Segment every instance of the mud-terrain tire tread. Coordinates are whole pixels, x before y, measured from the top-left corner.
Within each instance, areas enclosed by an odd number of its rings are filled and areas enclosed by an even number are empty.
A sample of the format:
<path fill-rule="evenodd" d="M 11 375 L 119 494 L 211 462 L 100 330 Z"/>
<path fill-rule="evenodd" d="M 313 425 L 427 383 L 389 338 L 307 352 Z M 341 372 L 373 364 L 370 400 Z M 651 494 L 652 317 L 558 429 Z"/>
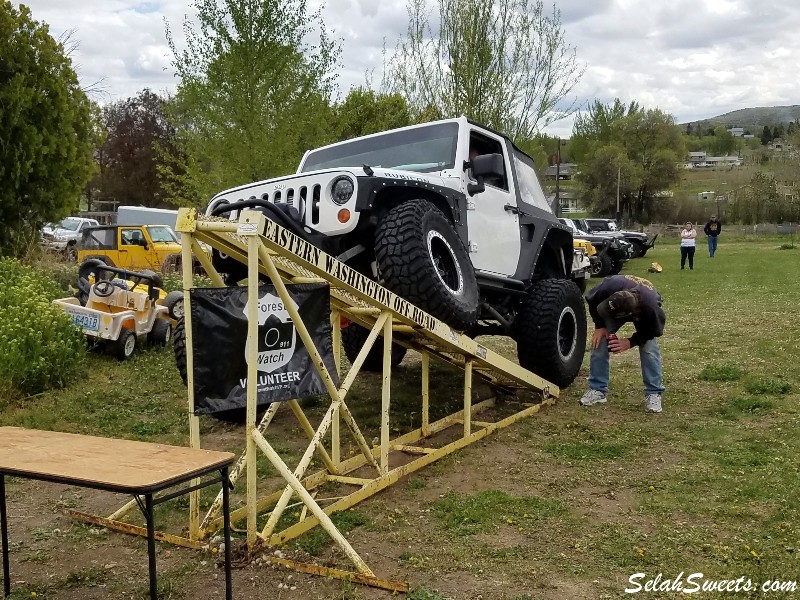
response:
<path fill-rule="evenodd" d="M 186 343 L 185 320 L 181 318 L 177 320 L 173 333 L 173 348 L 175 357 L 176 365 L 184 385 L 187 386 L 187 366 Z"/>
<path fill-rule="evenodd" d="M 382 284 L 395 293 L 456 329 L 463 331 L 474 325 L 478 316 L 479 293 L 474 271 L 467 250 L 445 215 L 429 202 L 424 200 L 413 200 L 396 206 L 380 221 L 375 234 L 375 253 Z M 463 291 L 458 295 L 451 292 L 442 282 L 429 254 L 426 237 L 430 229 L 435 229 L 448 243 L 460 268 L 463 281 Z"/>
<path fill-rule="evenodd" d="M 586 344 L 586 314 L 583 299 L 577 287 L 572 281 L 561 279 L 543 279 L 534 284 L 525 296 L 514 324 L 515 336 L 520 365 L 560 387 L 568 387 L 577 376 L 583 360 Z M 570 320 L 564 322 L 573 332 L 571 351 L 565 358 L 559 349 L 558 336 L 561 315 Z"/>

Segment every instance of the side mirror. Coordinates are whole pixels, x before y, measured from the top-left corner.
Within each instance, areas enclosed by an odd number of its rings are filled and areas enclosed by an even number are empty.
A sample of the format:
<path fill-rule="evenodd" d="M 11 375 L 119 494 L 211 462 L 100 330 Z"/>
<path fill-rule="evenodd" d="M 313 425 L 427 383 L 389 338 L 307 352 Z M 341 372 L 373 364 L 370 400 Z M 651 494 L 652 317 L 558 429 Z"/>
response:
<path fill-rule="evenodd" d="M 145 249 L 149 248 L 148 247 L 147 241 L 143 238 L 142 238 L 138 240 L 139 245 L 141 246 Z"/>
<path fill-rule="evenodd" d="M 471 168 L 472 174 L 478 182 L 474 184 L 470 183 L 467 187 L 470 196 L 485 191 L 484 177 L 493 177 L 502 178 L 504 175 L 504 163 L 502 154 L 496 153 L 476 156 L 473 160 L 464 162 L 464 170 Z"/>

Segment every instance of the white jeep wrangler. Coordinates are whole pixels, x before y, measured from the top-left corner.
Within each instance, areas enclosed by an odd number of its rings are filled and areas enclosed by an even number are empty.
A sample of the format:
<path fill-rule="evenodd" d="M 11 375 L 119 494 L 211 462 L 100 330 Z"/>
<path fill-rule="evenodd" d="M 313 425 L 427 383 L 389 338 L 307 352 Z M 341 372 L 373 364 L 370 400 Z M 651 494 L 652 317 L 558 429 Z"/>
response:
<path fill-rule="evenodd" d="M 538 180 L 531 158 L 515 147 L 508 138 L 462 117 L 398 129 L 337 143 L 306 152 L 295 175 L 248 184 L 219 193 L 208 203 L 206 214 L 236 217 L 243 208 L 259 210 L 453 327 L 470 335 L 507 334 L 516 340 L 520 364 L 562 388 L 572 383 L 581 365 L 586 343 L 586 318 L 581 292 L 570 278 L 573 259 L 572 234 L 554 215 Z M 231 284 L 246 277 L 246 266 L 214 251 L 213 263 Z M 342 331 L 345 349 L 351 360 L 358 353 L 368 332 L 353 324 Z M 381 349 L 377 346 L 365 367 L 381 368 Z M 399 364 L 406 350 L 398 345 L 392 359 Z"/>

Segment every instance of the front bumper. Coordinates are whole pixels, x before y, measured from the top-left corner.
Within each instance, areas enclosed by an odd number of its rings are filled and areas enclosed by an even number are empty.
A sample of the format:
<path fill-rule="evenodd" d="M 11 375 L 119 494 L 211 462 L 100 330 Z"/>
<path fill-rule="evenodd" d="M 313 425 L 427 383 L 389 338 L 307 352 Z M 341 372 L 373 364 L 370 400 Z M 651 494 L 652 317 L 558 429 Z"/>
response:
<path fill-rule="evenodd" d="M 65 250 L 68 244 L 68 240 L 62 241 L 51 239 L 44 239 L 41 243 L 44 248 L 48 250 L 52 250 L 61 252 Z"/>

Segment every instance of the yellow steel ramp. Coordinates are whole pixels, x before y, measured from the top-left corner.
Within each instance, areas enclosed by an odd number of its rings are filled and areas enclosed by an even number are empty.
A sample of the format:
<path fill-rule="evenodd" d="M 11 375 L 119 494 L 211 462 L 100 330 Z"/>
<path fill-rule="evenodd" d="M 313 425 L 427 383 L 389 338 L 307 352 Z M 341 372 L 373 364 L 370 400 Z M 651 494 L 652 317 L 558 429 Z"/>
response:
<path fill-rule="evenodd" d="M 242 452 L 230 475 L 232 485 L 246 473 L 246 494 L 242 507 L 231 512 L 232 523 L 247 519 L 247 548 L 253 553 L 263 546 L 280 545 L 320 524 L 353 564 L 355 571 L 316 565 L 266 553 L 263 558 L 299 570 L 397 591 L 408 591 L 408 583 L 384 580 L 376 576 L 331 520 L 330 515 L 349 508 L 421 468 L 555 402 L 560 389 L 451 327 L 256 211 L 242 211 L 237 221 L 201 216 L 193 209 L 180 209 L 176 228 L 182 235 L 190 446 L 201 448 L 199 417 L 195 416 L 191 343 L 193 325 L 189 308 L 193 258 L 197 258 L 216 287 L 225 285 L 201 242 L 247 265 L 248 309 L 248 339 L 253 343 L 258 334 L 258 275 L 267 275 L 277 290 L 330 396 L 330 405 L 315 427 L 296 400 L 272 403 L 257 423 L 257 343 L 248 344 L 247 413 Z M 341 335 L 339 324 L 342 316 L 370 330 L 364 346 L 339 384 L 335 384 L 291 300 L 286 283 L 326 282 L 330 290 L 333 346 L 338 366 Z M 394 342 L 418 351 L 421 356 L 421 427 L 391 438 L 391 349 Z M 348 406 L 346 397 L 370 350 L 382 335 L 383 355 L 379 436 L 370 445 Z M 463 370 L 463 408 L 445 417 L 430 422 L 429 364 L 431 355 Z M 292 470 L 267 439 L 268 426 L 282 406 L 290 409 L 309 441 L 296 467 Z M 172 542 L 194 547 L 221 527 L 222 491 L 201 519 L 199 494 L 194 491 L 190 497 L 188 538 L 163 537 Z M 511 393 L 528 392 L 516 411 L 494 421 L 476 420 L 474 416 L 495 406 L 495 398 L 473 401 L 473 376 L 489 383 L 494 389 Z M 256 465 L 259 454 L 265 456 L 282 478 L 282 487 L 260 497 Z M 101 521 L 103 525 L 131 533 L 132 526 L 121 519 L 136 506 L 132 501 Z M 360 453 L 346 458 L 341 455 L 341 422 Z M 326 484 L 341 488 L 333 497 L 320 498 L 319 488 Z M 314 457 L 323 468 L 308 475 Z M 266 512 L 266 524 L 259 530 L 256 518 Z"/>

